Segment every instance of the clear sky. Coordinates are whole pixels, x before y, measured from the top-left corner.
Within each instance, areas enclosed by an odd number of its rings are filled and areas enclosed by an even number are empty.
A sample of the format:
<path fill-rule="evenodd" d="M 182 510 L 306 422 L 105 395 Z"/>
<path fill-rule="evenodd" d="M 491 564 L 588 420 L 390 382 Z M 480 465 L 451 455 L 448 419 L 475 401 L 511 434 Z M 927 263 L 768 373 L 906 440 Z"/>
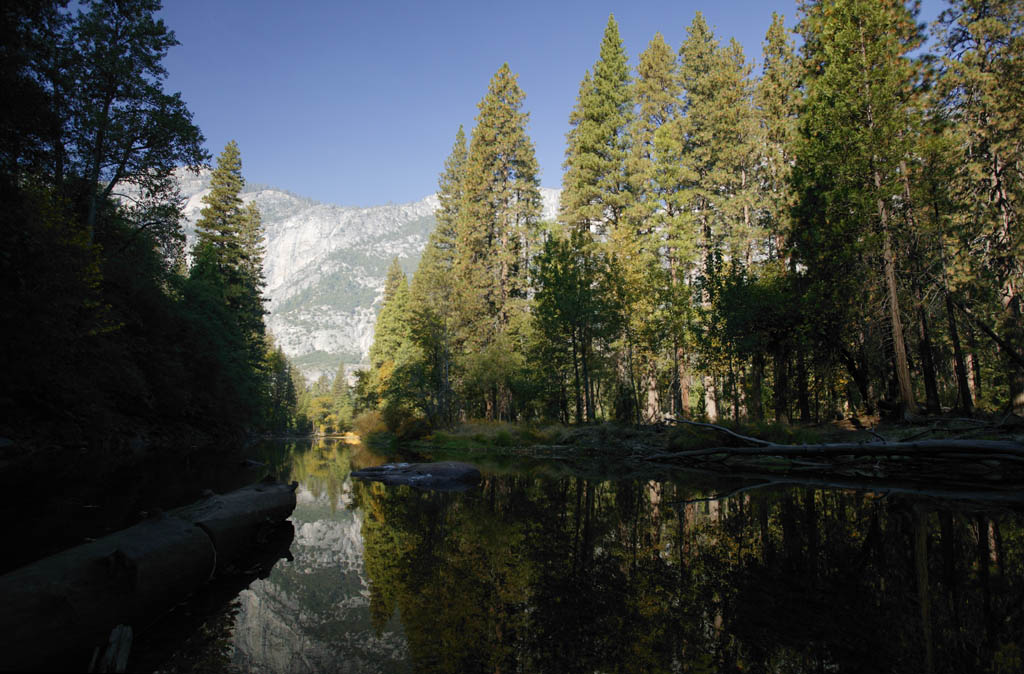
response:
<path fill-rule="evenodd" d="M 701 11 L 722 42 L 734 37 L 743 45 L 748 60 L 760 61 L 761 47 L 773 10 L 785 15 L 787 27 L 794 24 L 796 0 L 680 0 L 576 1 L 404 0 L 164 0 L 163 18 L 182 43 L 167 56 L 167 91 L 180 91 L 206 137 L 208 147 L 215 157 L 230 139 L 238 140 L 246 178 L 330 203 L 365 206 L 418 200 L 436 190 L 437 178 L 461 123 L 468 135 L 492 74 L 507 61 L 526 95 L 524 107 L 531 115 L 528 131 L 535 144 L 543 186 L 560 187 L 565 135 L 580 81 L 595 62 L 609 13 L 614 13 L 632 65 L 657 31 L 677 50 L 696 11 Z M 946 4 L 943 0 L 924 0 L 920 20 L 931 22 Z"/>

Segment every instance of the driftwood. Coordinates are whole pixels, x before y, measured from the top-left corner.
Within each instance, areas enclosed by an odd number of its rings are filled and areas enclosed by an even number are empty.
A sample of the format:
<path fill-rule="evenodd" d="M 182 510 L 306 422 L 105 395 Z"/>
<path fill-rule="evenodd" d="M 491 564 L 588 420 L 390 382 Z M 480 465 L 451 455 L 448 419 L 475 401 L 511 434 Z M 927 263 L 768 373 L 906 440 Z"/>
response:
<path fill-rule="evenodd" d="M 105 643 L 115 625 L 145 627 L 194 590 L 206 583 L 217 570 L 223 570 L 253 543 L 268 524 L 285 520 L 295 507 L 295 485 L 261 483 L 221 496 L 213 495 L 189 507 L 153 517 L 127 529 L 43 559 L 0 577 L 0 630 L 7 644 L 0 658 L 0 671 L 51 669 L 75 652 L 85 653 L 84 668 L 91 647 Z"/>

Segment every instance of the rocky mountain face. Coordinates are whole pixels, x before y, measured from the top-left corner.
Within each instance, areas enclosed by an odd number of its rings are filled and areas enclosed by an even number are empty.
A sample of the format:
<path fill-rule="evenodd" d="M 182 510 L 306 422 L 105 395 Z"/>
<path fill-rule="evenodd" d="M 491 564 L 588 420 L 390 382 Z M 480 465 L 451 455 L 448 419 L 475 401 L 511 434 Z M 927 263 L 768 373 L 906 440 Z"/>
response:
<path fill-rule="evenodd" d="M 390 261 L 397 257 L 403 269 L 411 276 L 435 223 L 436 194 L 412 203 L 364 207 L 351 207 L 325 204 L 268 186 L 250 184 L 242 195 L 246 202 L 254 201 L 260 209 L 266 234 L 265 278 L 269 313 L 266 322 L 277 343 L 310 380 L 324 373 L 332 377 L 341 362 L 352 365 L 364 362 L 373 339 L 373 326 L 382 301 L 384 281 Z M 201 199 L 209 192 L 209 170 L 196 175 L 185 170 L 177 172 L 181 191 L 185 199 L 186 231 L 190 246 L 194 240 L 195 225 L 203 205 Z M 559 190 L 542 188 L 545 219 L 556 217 Z"/>

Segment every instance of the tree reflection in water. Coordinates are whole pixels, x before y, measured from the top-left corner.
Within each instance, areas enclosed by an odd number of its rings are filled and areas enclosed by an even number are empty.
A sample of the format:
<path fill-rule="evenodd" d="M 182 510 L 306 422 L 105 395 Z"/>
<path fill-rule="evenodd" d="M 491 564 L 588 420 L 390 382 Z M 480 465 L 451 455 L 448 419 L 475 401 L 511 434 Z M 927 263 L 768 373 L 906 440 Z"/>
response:
<path fill-rule="evenodd" d="M 614 481 L 486 473 L 481 490 L 462 494 L 432 493 L 362 482 L 353 485 L 355 502 L 362 513 L 362 534 L 373 624 L 379 631 L 396 613 L 404 628 L 416 672 L 561 672 L 584 671 L 688 672 L 1022 672 L 1024 562 L 1020 514 L 850 492 L 803 489 L 754 492 L 719 500 L 699 500 L 702 495 L 686 482 Z"/>

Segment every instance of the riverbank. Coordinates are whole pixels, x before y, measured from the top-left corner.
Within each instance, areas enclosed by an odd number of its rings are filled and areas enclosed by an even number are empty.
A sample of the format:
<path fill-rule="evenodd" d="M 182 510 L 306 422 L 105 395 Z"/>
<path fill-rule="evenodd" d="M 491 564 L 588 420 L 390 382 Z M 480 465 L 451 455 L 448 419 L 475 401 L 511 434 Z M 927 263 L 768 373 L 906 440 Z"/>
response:
<path fill-rule="evenodd" d="M 207 489 L 221 494 L 257 481 L 266 473 L 263 466 L 249 461 L 249 444 L 244 437 L 213 438 L 203 433 L 183 431 L 181 438 L 153 434 L 145 444 L 109 443 L 105 446 L 46 443 L 20 447 L 13 457 L 9 453 L 0 471 L 0 526 L 19 533 L 0 562 L 0 574 L 32 561 L 132 525 L 156 511 L 180 506 L 199 499 Z"/>
<path fill-rule="evenodd" d="M 775 484 L 828 483 L 855 489 L 934 491 L 946 495 L 966 494 L 1024 503 L 1024 420 L 1013 417 L 970 419 L 947 417 L 922 418 L 914 423 L 885 422 L 872 416 L 815 425 L 709 425 L 683 421 L 639 428 L 604 423 L 577 427 L 557 425 L 537 426 L 490 422 L 474 422 L 412 440 L 385 433 L 374 434 L 367 441 L 381 451 L 400 451 L 433 460 L 493 460 L 513 456 L 555 460 L 580 467 L 585 463 L 600 464 L 602 472 L 628 475 L 685 470 Z"/>

